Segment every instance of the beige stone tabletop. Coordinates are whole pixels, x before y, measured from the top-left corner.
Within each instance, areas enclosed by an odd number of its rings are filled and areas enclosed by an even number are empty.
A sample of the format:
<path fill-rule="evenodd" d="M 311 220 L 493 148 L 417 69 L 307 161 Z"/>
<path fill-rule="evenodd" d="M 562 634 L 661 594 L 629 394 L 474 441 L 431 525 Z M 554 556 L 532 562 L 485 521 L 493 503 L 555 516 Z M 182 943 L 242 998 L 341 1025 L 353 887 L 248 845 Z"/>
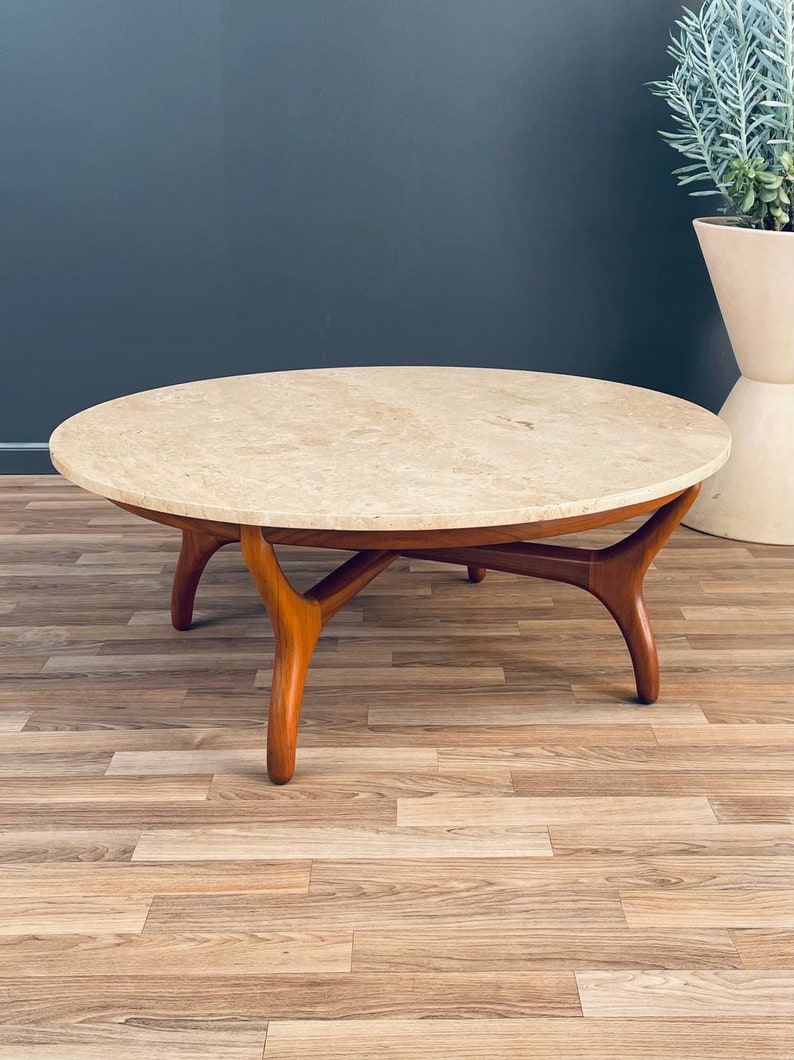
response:
<path fill-rule="evenodd" d="M 352 530 L 415 530 L 503 525 L 599 512 L 668 495 L 707 478 L 727 460 L 730 432 L 716 416 L 691 403 L 653 391 L 587 378 L 511 370 L 439 367 L 370 367 L 306 370 L 220 378 L 157 389 L 113 400 L 75 415 L 56 429 L 49 442 L 54 466 L 76 484 L 113 500 L 172 514 L 273 527 Z"/>

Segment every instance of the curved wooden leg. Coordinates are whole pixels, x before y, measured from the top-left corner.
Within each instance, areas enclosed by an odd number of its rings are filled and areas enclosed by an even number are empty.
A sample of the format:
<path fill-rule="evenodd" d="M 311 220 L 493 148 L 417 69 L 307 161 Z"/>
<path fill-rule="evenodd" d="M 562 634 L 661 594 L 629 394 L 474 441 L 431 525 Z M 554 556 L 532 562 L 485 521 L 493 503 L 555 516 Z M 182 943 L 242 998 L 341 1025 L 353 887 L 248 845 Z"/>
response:
<path fill-rule="evenodd" d="M 321 607 L 317 600 L 304 596 L 293 589 L 280 567 L 272 545 L 264 539 L 259 527 L 241 526 L 242 553 L 268 611 L 273 626 L 275 642 L 275 657 L 268 720 L 267 745 L 267 767 L 270 780 L 277 784 L 287 783 L 294 773 L 298 727 L 303 690 L 311 656 L 322 627 Z"/>
<path fill-rule="evenodd" d="M 660 692 L 659 662 L 655 638 L 643 597 L 643 581 L 649 565 L 676 528 L 696 498 L 700 488 L 697 484 L 661 508 L 636 531 L 615 545 L 592 553 L 588 581 L 585 587 L 605 605 L 616 621 L 623 635 L 631 656 L 639 701 L 648 704 L 655 702 Z"/>
<path fill-rule="evenodd" d="M 650 563 L 679 524 L 699 493 L 700 484 L 689 488 L 658 509 L 641 527 L 616 545 L 603 549 L 576 548 L 530 542 L 406 551 L 405 555 L 468 565 L 470 569 L 492 569 L 568 583 L 585 589 L 597 597 L 613 615 L 625 639 L 633 664 L 638 697 L 644 703 L 653 703 L 659 696 L 659 666 L 655 639 L 643 598 L 643 581 Z"/>
<path fill-rule="evenodd" d="M 486 575 L 487 568 L 480 566 L 472 565 L 468 565 L 467 570 L 469 580 L 473 583 L 479 583 L 483 581 Z"/>
<path fill-rule="evenodd" d="M 171 601 L 171 619 L 173 627 L 180 631 L 188 630 L 191 626 L 196 592 L 203 572 L 208 561 L 217 550 L 231 541 L 228 537 L 221 537 L 211 533 L 187 529 L 182 529 L 182 544 L 173 583 Z"/>

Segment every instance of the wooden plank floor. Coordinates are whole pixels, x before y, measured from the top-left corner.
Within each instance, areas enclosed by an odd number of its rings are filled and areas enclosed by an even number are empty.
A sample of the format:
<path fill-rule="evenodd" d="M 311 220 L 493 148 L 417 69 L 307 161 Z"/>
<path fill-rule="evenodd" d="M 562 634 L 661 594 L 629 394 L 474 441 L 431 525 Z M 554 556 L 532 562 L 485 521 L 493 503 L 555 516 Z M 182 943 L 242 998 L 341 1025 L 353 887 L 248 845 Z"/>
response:
<path fill-rule="evenodd" d="M 288 1060 L 531 1058 L 535 1060 L 793 1060 L 794 936 L 792 550 L 719 540 L 681 528 L 650 571 L 646 585 L 663 667 L 662 698 L 653 708 L 635 705 L 626 649 L 609 616 L 591 597 L 571 587 L 491 573 L 482 585 L 470 585 L 460 569 L 421 561 L 396 563 L 334 619 L 317 648 L 305 701 L 296 778 L 285 789 L 269 786 L 264 771 L 265 711 L 273 641 L 260 601 L 234 548 L 214 557 L 199 593 L 198 627 L 180 635 L 169 626 L 167 608 L 179 533 L 134 518 L 52 476 L 0 478 L 0 1060 Z M 339 554 L 284 549 L 285 567 L 301 589 L 327 571 Z M 625 530 L 612 528 L 579 539 L 606 545 Z"/>

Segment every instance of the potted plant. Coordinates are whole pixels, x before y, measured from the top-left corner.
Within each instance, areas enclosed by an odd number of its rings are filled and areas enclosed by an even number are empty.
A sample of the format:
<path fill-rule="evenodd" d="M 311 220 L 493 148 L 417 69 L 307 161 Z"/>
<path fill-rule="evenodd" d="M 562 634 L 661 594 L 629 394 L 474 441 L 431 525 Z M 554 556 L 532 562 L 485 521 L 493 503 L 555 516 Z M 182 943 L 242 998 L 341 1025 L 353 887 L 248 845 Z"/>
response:
<path fill-rule="evenodd" d="M 652 92 L 668 101 L 676 129 L 661 136 L 690 161 L 675 172 L 681 185 L 694 185 L 693 195 L 720 195 L 724 217 L 702 217 L 693 222 L 742 375 L 719 413 L 733 431 L 732 455 L 726 465 L 706 483 L 686 522 L 691 527 L 720 536 L 759 542 L 794 544 L 794 0 L 706 0 L 698 13 L 685 9 L 668 52 L 677 64 L 669 79 L 651 83 Z"/>

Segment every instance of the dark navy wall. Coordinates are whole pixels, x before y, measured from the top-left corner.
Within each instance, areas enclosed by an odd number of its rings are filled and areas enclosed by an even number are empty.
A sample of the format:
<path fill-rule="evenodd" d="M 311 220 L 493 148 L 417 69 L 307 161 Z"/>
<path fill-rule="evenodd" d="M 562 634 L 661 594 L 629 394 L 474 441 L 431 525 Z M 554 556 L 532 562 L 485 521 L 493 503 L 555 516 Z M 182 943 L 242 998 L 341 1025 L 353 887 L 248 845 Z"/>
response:
<path fill-rule="evenodd" d="M 0 0 L 0 195 L 3 266 L 0 287 L 0 442 L 43 441 L 61 419 L 88 405 L 129 391 L 214 375 L 308 366 L 383 363 L 441 363 L 526 368 L 603 376 L 669 391 L 717 408 L 736 371 L 688 219 L 712 201 L 688 199 L 668 175 L 677 160 L 654 132 L 668 117 L 642 83 L 669 70 L 665 41 L 680 5 L 669 0 L 170 0 Z M 5 454 L 5 471 L 33 468 L 22 455 Z"/>

